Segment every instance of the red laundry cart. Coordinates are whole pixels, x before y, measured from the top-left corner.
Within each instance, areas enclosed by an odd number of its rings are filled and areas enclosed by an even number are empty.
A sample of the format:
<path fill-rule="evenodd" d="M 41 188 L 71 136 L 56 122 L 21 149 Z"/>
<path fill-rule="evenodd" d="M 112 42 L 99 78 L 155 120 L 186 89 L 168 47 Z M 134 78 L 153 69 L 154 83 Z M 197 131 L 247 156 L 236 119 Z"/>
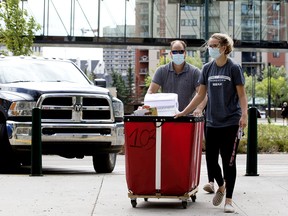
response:
<path fill-rule="evenodd" d="M 204 117 L 183 117 L 174 119 L 174 117 L 148 116 L 124 116 L 125 144 L 125 157 L 126 179 L 128 190 L 128 196 L 131 200 L 132 207 L 136 207 L 137 203 L 137 198 L 142 198 L 146 201 L 150 198 L 175 198 L 181 200 L 183 208 L 187 208 L 187 202 L 190 198 L 195 202 L 199 184 L 203 137 Z"/>

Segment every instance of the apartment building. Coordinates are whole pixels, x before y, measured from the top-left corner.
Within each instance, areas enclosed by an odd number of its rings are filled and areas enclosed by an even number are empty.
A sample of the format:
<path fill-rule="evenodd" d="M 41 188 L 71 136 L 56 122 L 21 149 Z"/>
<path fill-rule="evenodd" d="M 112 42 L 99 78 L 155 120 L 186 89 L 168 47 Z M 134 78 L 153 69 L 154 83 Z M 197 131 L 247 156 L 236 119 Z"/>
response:
<path fill-rule="evenodd" d="M 219 0 L 209 0 L 209 6 L 205 5 L 206 0 L 136 0 L 136 12 L 135 35 L 142 37 L 165 38 L 198 39 L 207 37 L 206 31 L 208 30 L 208 37 L 216 32 L 228 33 L 233 39 L 243 41 L 257 43 L 257 41 L 265 41 L 274 42 L 281 46 L 281 43 L 287 43 L 288 6 L 287 1 L 248 0 L 227 1 Z M 236 50 L 232 53 L 231 57 L 240 62 L 245 70 L 256 75 L 267 66 L 268 62 L 278 67 L 283 66 L 288 67 L 288 54 L 282 50 L 258 50 L 251 47 L 251 49 L 240 50 Z M 144 89 L 142 71 L 143 73 L 143 67 L 151 73 L 156 66 L 155 57 L 158 61 L 162 53 L 166 53 L 166 50 L 154 50 L 142 49 L 136 50 L 135 67 L 135 83 L 139 100 L 142 99 Z M 149 61 L 143 66 L 142 57 L 147 57 Z M 153 61 L 153 67 L 149 64 Z M 203 56 L 203 62 L 205 61 Z"/>

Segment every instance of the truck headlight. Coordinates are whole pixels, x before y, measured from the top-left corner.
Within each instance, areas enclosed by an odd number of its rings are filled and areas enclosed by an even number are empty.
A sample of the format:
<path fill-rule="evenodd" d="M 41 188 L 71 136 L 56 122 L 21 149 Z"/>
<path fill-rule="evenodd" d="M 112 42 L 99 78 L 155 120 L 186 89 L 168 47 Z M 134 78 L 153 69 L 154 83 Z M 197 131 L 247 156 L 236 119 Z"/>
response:
<path fill-rule="evenodd" d="M 122 101 L 117 98 L 113 98 L 112 103 L 113 103 L 113 107 L 115 116 L 115 118 L 123 118 L 124 114 L 124 106 Z"/>
<path fill-rule="evenodd" d="M 8 115 L 11 116 L 32 116 L 32 109 L 35 107 L 36 103 L 37 102 L 20 101 L 16 101 L 18 102 L 13 102 L 10 106 L 9 110 L 8 111 Z"/>

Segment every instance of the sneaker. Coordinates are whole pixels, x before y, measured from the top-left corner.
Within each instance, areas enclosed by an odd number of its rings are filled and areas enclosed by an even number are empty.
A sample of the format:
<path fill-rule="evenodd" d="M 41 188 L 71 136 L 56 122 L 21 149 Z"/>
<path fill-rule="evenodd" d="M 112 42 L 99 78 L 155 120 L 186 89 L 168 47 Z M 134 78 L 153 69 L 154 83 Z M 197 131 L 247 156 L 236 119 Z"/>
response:
<path fill-rule="evenodd" d="M 212 183 L 208 183 L 204 185 L 203 190 L 204 190 L 209 193 L 214 193 L 215 192 L 214 188 L 214 184 Z"/>
<path fill-rule="evenodd" d="M 224 212 L 227 213 L 234 213 L 235 211 L 234 206 L 233 208 L 232 204 L 228 203 L 226 203 L 224 207 Z"/>
<path fill-rule="evenodd" d="M 213 198 L 213 205 L 215 206 L 219 206 L 222 202 L 224 196 L 224 192 L 222 192 L 218 190 Z"/>

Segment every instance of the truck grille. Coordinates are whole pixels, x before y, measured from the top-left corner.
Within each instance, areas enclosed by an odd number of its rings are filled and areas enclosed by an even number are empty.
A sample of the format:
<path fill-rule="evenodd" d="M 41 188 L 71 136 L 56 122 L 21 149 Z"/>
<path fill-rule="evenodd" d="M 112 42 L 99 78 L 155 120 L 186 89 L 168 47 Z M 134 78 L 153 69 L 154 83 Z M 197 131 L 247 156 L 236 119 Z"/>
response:
<path fill-rule="evenodd" d="M 110 99 L 109 96 L 97 95 L 84 95 L 78 94 L 74 95 L 66 94 L 46 94 L 42 95 L 38 101 L 37 106 L 41 108 L 41 116 L 42 122 L 74 122 L 72 123 L 80 122 L 78 123 L 90 122 L 109 121 L 109 122 L 113 121 L 113 115 L 111 115 L 112 107 L 111 103 L 109 103 Z"/>

